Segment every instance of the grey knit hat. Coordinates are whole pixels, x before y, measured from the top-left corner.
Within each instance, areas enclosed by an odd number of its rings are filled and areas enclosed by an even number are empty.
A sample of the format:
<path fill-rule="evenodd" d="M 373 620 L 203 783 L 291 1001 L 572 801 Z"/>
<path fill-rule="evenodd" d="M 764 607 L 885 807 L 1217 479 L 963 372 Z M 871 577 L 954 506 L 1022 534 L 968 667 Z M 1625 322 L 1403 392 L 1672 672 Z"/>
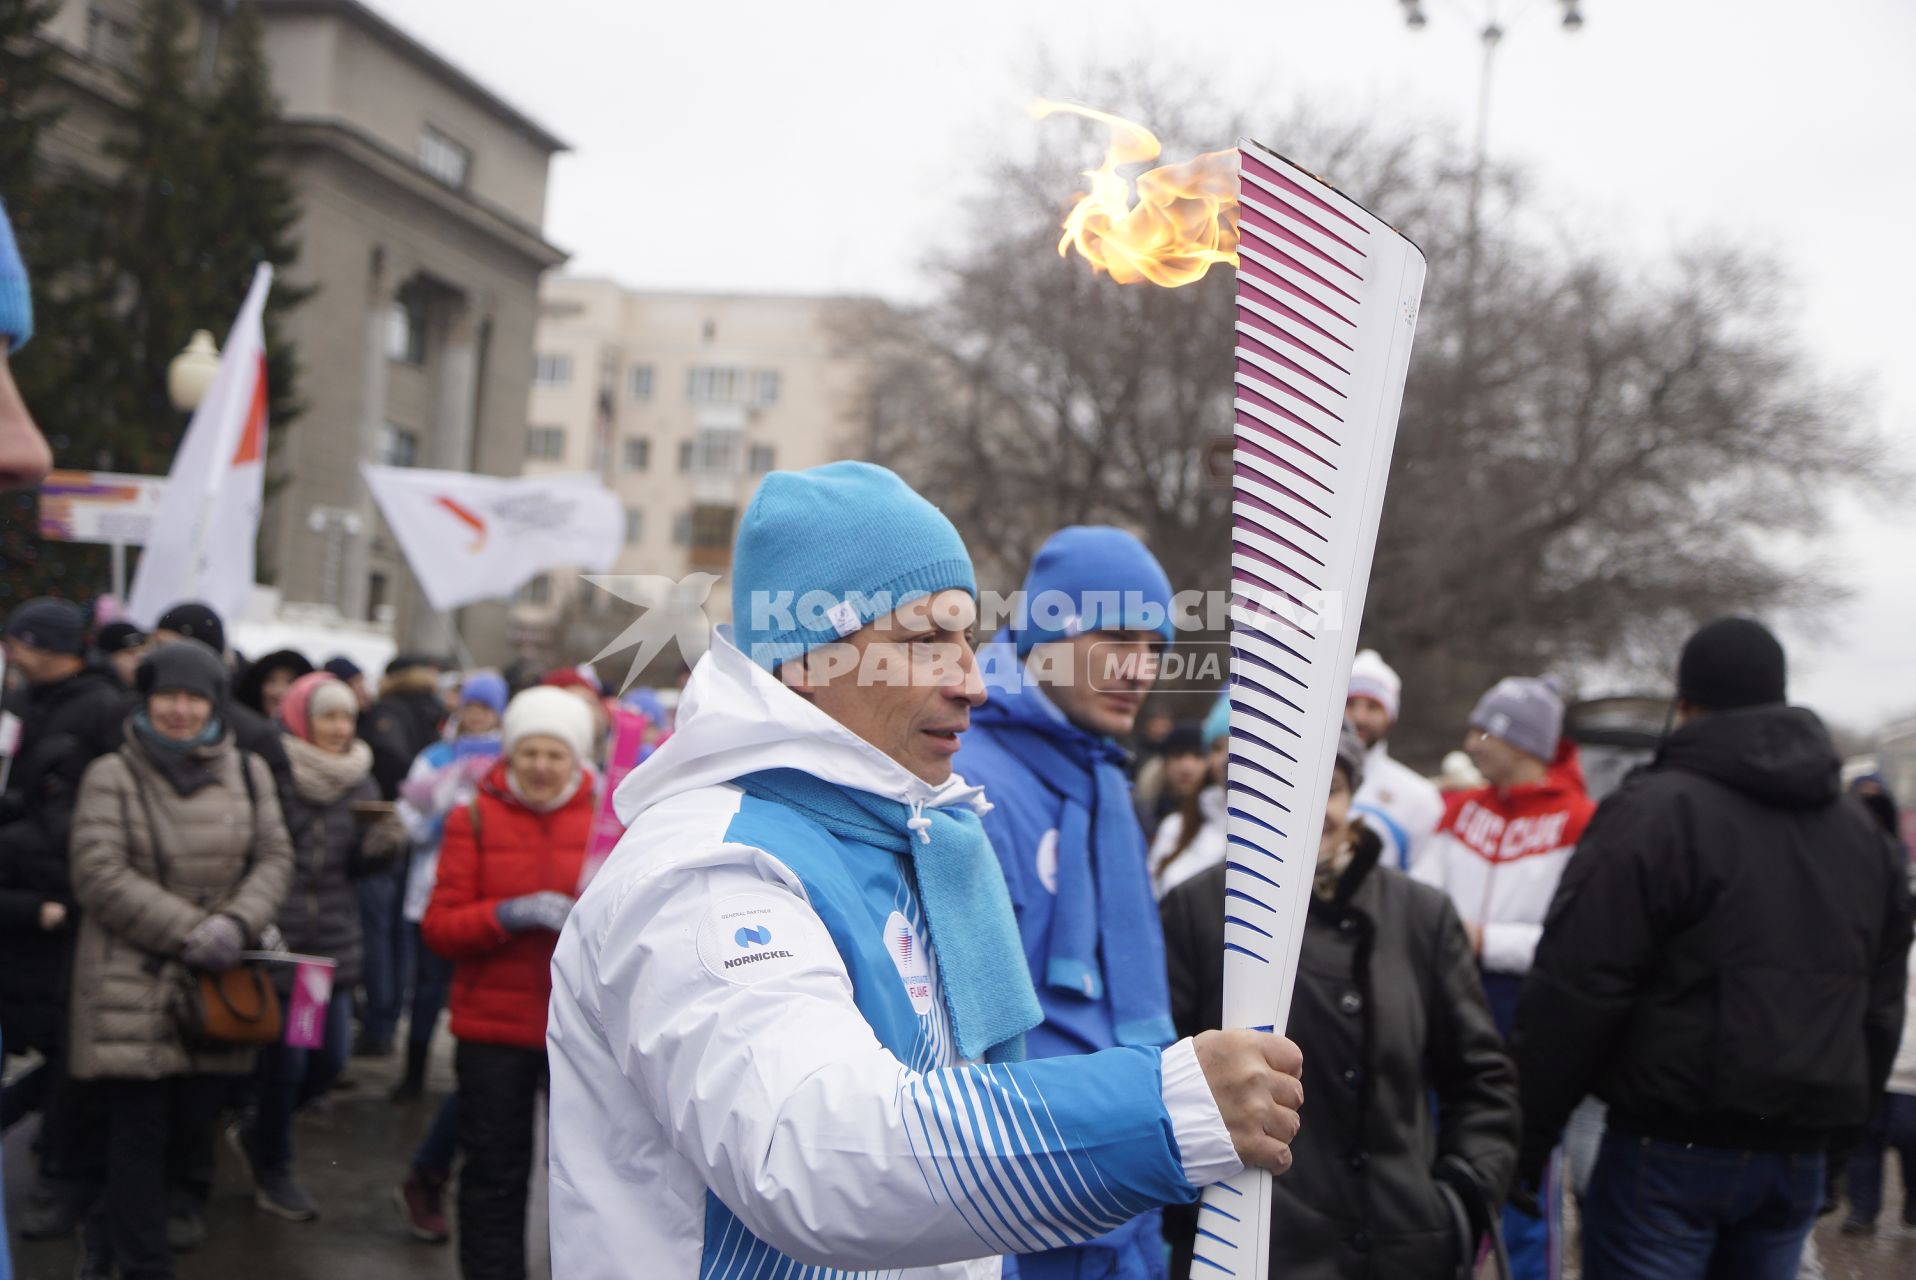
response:
<path fill-rule="evenodd" d="M 1548 681 L 1538 678 L 1509 677 L 1500 681 L 1479 700 L 1469 719 L 1469 725 L 1499 739 L 1547 763 L 1554 759 L 1558 748 L 1564 712 L 1562 699 Z"/>
<path fill-rule="evenodd" d="M 156 647 L 144 657 L 136 671 L 135 686 L 143 701 L 158 692 L 182 691 L 198 695 L 218 706 L 223 703 L 227 690 L 227 675 L 223 662 L 204 644 L 194 641 L 177 641 Z"/>

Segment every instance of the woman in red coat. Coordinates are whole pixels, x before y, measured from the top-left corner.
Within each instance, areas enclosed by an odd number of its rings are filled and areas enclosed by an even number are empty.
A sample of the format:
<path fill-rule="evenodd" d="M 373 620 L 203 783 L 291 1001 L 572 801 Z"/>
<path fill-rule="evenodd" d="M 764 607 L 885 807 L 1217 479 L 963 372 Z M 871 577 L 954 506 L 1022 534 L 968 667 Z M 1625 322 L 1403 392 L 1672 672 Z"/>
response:
<path fill-rule="evenodd" d="M 421 927 L 426 945 L 454 963 L 450 1004 L 459 1100 L 459 1142 L 464 1155 L 458 1194 L 460 1271 L 465 1280 L 521 1280 L 526 1275 L 525 1226 L 538 1091 L 547 1080 L 545 1040 L 551 954 L 578 889 L 593 821 L 594 799 L 589 760 L 595 730 L 590 712 L 581 700 L 556 688 L 532 688 L 515 697 L 504 712 L 502 758 L 485 777 L 472 804 L 447 816 L 436 885 Z"/>

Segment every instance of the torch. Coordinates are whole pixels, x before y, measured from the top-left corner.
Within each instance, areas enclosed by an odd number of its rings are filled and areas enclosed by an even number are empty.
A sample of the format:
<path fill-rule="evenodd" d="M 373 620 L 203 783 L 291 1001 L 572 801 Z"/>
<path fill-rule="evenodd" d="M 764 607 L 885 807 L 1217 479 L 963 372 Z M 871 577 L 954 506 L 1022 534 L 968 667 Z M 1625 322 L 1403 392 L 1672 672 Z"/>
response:
<path fill-rule="evenodd" d="M 1156 158 L 1157 142 L 1146 130 L 1100 113 L 1044 102 L 1041 113 L 1064 108 L 1113 125 L 1113 148 L 1067 221 L 1061 251 L 1074 246 L 1117 279 L 1189 284 L 1220 260 L 1237 265 L 1231 636 L 1232 654 L 1223 1013 L 1225 1025 L 1280 1031 L 1287 1023 L 1319 843 L 1425 272 L 1423 255 L 1409 240 L 1327 183 L 1255 142 L 1141 175 L 1134 207 L 1112 174 L 1118 164 Z M 1262 1280 L 1268 1275 L 1272 1176 L 1254 1169 L 1206 1190 L 1200 1209 L 1193 1273 Z M 1219 189 L 1233 166 L 1236 191 Z"/>

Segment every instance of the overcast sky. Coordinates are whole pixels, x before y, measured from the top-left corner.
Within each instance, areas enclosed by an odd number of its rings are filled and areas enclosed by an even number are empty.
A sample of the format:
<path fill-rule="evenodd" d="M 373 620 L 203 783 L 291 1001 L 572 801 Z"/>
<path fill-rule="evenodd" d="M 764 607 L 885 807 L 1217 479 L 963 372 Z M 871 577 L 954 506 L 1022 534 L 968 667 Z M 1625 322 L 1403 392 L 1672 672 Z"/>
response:
<path fill-rule="evenodd" d="M 1226 106 L 1302 100 L 1387 125 L 1467 131 L 1473 118 L 1483 0 L 1425 0 L 1429 27 L 1410 33 L 1395 0 L 1214 0 L 1212 4 L 998 0 L 933 5 L 847 0 L 807 5 L 761 0 L 705 5 L 573 0 L 369 0 L 378 9 L 573 144 L 554 167 L 547 235 L 574 255 L 570 270 L 610 275 L 631 286 L 716 290 L 862 291 L 909 298 L 923 289 L 917 266 L 928 249 L 962 230 L 955 201 L 975 191 L 968 167 L 1029 142 L 1028 100 L 1062 87 L 1028 81 L 1040 50 L 1065 67 L 1127 66 L 1142 58 L 1200 71 Z M 1557 0 L 1501 0 L 1506 30 L 1493 92 L 1489 141 L 1495 158 L 1533 163 L 1542 178 L 1537 198 L 1574 232 L 1654 255 L 1707 235 L 1758 247 L 1779 256 L 1801 282 L 1801 332 L 1827 372 L 1866 387 L 1869 414 L 1901 464 L 1915 471 L 1916 305 L 1916 2 L 1890 0 L 1585 0 L 1582 31 L 1562 31 Z M 1854 728 L 1916 712 L 1916 526 L 1906 495 L 1877 509 L 1847 504 L 1831 537 L 1817 547 L 1854 595 L 1832 617 L 1790 624 L 1795 698 Z"/>

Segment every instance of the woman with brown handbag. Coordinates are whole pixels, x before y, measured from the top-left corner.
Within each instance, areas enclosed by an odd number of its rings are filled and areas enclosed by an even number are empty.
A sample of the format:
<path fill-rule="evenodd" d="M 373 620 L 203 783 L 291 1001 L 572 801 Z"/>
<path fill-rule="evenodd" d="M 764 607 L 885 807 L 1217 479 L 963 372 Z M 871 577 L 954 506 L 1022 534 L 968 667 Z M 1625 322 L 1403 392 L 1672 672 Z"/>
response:
<path fill-rule="evenodd" d="M 201 976 L 233 971 L 241 952 L 274 918 L 291 879 L 292 853 L 271 774 L 262 760 L 239 752 L 222 718 L 227 676 L 216 654 L 191 641 L 161 646 L 145 658 L 136 677 L 140 704 L 129 719 L 122 747 L 90 765 L 79 791 L 71 848 L 75 896 L 83 911 L 76 953 L 71 1035 L 73 1075 L 98 1082 L 107 1118 L 107 1177 L 103 1203 L 83 1234 L 82 1276 L 117 1273 L 126 1280 L 171 1280 L 174 1270 L 166 1232 L 167 1148 L 212 1125 L 227 1078 L 252 1070 L 255 1048 L 207 1041 L 189 1033 L 230 1009 L 208 1008 L 221 997 Z"/>

